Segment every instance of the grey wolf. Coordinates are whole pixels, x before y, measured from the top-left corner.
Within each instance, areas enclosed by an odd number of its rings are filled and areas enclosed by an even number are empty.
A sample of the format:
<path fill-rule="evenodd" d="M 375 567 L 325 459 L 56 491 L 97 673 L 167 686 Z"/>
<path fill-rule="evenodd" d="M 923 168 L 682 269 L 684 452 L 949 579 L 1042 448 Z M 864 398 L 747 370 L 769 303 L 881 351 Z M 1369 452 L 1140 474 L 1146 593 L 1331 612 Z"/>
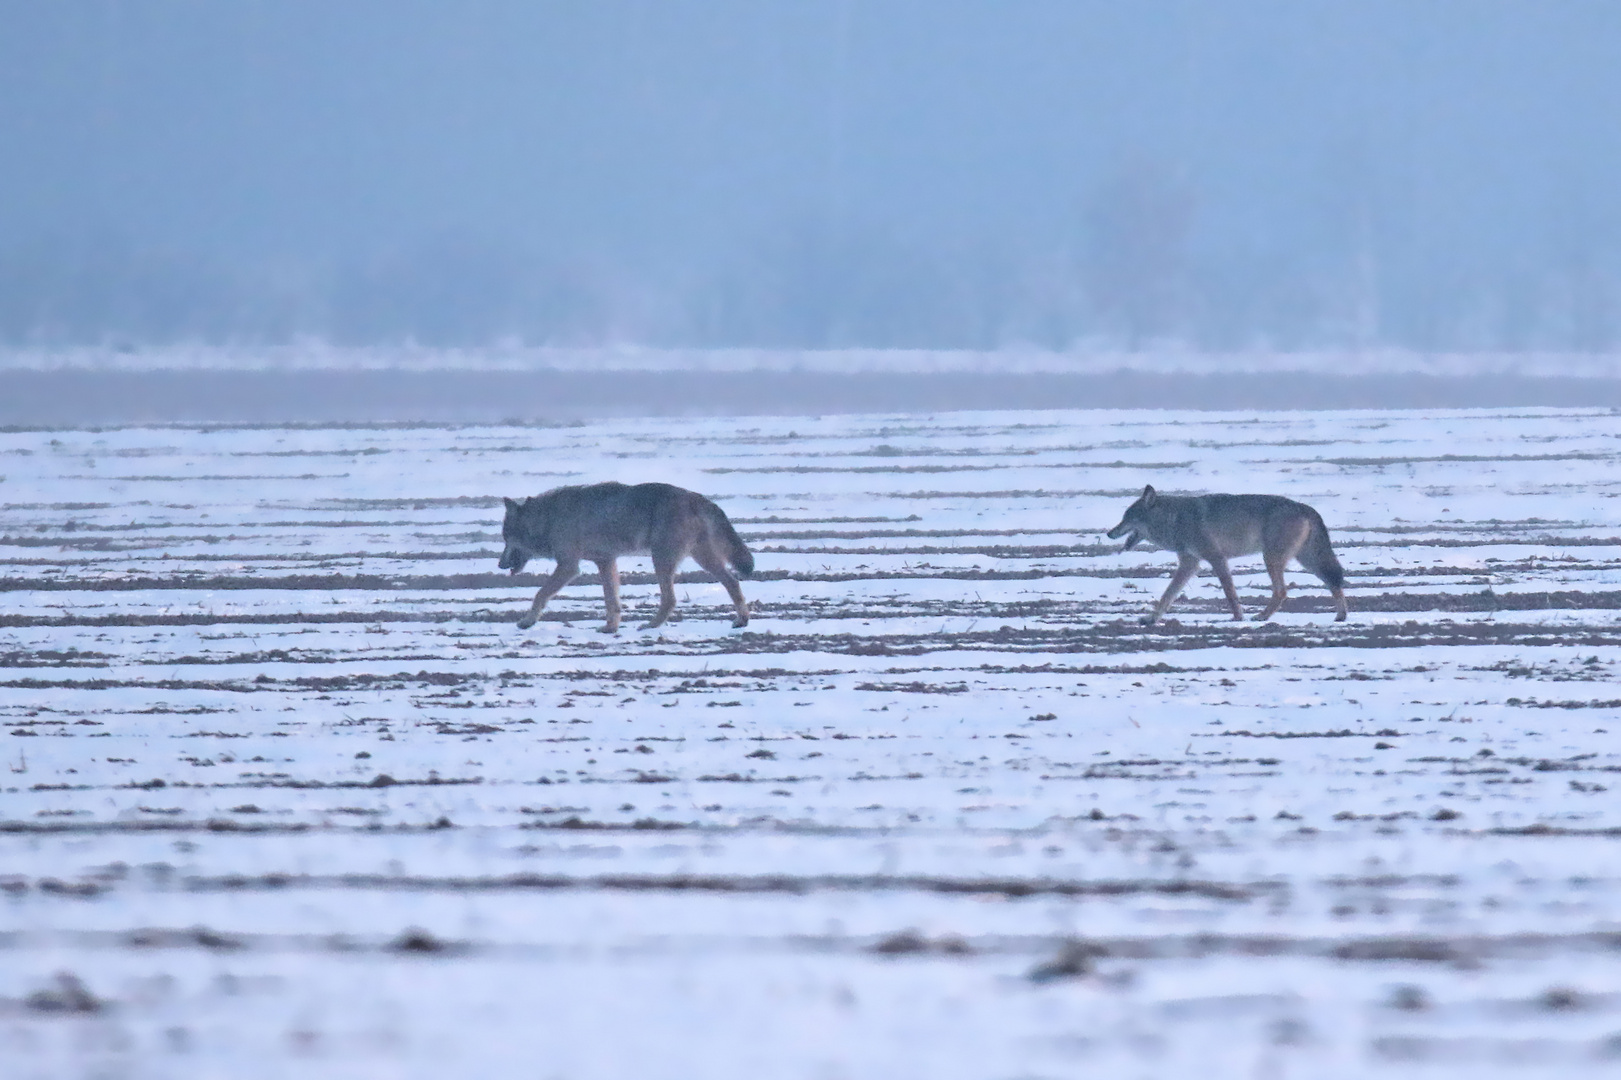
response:
<path fill-rule="evenodd" d="M 606 633 L 616 633 L 621 615 L 617 558 L 627 555 L 651 555 L 662 594 L 658 614 L 642 629 L 656 628 L 666 621 L 675 606 L 674 576 L 678 565 L 689 556 L 722 582 L 737 609 L 733 627 L 746 627 L 750 616 L 737 579 L 753 573 L 754 560 L 720 507 L 700 494 L 668 484 L 652 483 L 629 486 L 615 482 L 559 487 L 519 502 L 507 497 L 502 531 L 504 546 L 498 565 L 516 575 L 532 557 L 555 558 L 556 566 L 537 593 L 529 611 L 516 624 L 523 630 L 533 626 L 549 599 L 579 575 L 581 559 L 593 560 L 601 573 L 607 612 Z"/>
<path fill-rule="evenodd" d="M 1143 623 L 1150 626 L 1160 619 L 1204 561 L 1209 562 L 1221 584 L 1235 621 L 1244 619 L 1227 559 L 1261 552 L 1273 587 L 1272 598 L 1255 620 L 1266 621 L 1278 610 L 1287 592 L 1284 569 L 1292 558 L 1326 584 L 1334 597 L 1337 622 L 1347 619 L 1347 606 L 1343 591 L 1344 571 L 1333 550 L 1325 524 L 1316 509 L 1281 496 L 1252 494 L 1211 494 L 1195 496 L 1164 496 L 1149 485 L 1126 511 L 1120 523 L 1106 534 L 1112 539 L 1128 536 L 1122 551 L 1132 549 L 1141 539 L 1177 553 L 1180 562 L 1165 592 Z"/>

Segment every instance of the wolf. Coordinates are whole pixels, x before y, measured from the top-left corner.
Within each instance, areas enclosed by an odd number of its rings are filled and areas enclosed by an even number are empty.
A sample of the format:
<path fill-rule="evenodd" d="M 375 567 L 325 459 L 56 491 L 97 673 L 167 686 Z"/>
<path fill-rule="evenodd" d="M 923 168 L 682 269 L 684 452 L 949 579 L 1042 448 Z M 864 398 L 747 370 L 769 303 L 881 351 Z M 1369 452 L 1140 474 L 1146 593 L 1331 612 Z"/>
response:
<path fill-rule="evenodd" d="M 752 575 L 755 561 L 724 513 L 712 500 L 694 492 L 662 482 L 628 486 L 614 481 L 590 485 L 563 486 L 520 501 L 505 497 L 504 545 L 498 566 L 516 575 L 534 557 L 554 557 L 557 566 L 538 591 L 528 612 L 517 621 L 521 630 L 533 626 L 549 599 L 578 576 L 581 559 L 593 560 L 601 573 L 607 612 L 604 633 L 617 633 L 620 622 L 619 579 L 616 560 L 623 555 L 651 555 L 662 594 L 658 614 L 642 629 L 653 629 L 665 623 L 676 603 L 674 576 L 678 566 L 688 555 L 723 583 L 736 609 L 735 627 L 746 627 L 750 615 L 737 578 Z"/>
<path fill-rule="evenodd" d="M 1120 523 L 1106 534 L 1111 540 L 1127 536 L 1123 550 L 1130 550 L 1142 539 L 1177 553 L 1180 561 L 1167 589 L 1143 623 L 1151 626 L 1160 619 L 1195 573 L 1201 560 L 1209 562 L 1220 582 L 1235 621 L 1244 618 L 1227 559 L 1262 552 L 1273 589 L 1271 600 L 1255 620 L 1266 621 L 1278 610 L 1286 595 L 1285 567 L 1292 558 L 1327 585 L 1336 603 L 1335 622 L 1347 619 L 1348 611 L 1343 589 L 1345 573 L 1331 545 L 1328 531 L 1319 513 L 1310 506 L 1281 496 L 1252 494 L 1212 494 L 1196 496 L 1163 496 L 1150 485 L 1126 511 Z"/>

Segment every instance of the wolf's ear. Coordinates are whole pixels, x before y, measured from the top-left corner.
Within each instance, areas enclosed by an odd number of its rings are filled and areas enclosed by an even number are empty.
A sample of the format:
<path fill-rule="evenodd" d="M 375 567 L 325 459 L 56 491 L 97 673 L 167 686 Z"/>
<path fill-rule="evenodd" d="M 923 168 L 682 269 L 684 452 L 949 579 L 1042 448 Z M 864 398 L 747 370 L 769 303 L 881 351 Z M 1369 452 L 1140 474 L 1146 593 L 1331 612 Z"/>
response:
<path fill-rule="evenodd" d="M 1140 500 L 1146 505 L 1150 505 L 1155 501 L 1157 494 L 1151 485 L 1146 485 Z"/>
<path fill-rule="evenodd" d="M 503 501 L 508 512 L 512 512 L 519 509 L 519 504 L 509 497 L 503 497 Z"/>

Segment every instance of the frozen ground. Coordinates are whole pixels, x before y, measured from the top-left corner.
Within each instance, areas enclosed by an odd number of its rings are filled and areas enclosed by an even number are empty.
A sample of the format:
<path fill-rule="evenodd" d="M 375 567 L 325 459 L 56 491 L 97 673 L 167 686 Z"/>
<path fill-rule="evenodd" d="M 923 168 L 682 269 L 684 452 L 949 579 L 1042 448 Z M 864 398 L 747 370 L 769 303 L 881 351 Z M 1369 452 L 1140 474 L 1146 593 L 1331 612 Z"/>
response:
<path fill-rule="evenodd" d="M 1164 372 L 1149 370 L 1058 372 L 763 370 L 738 373 L 714 368 L 629 370 L 264 369 L 46 370 L 0 368 L 0 426 L 96 427 L 183 422 L 265 424 L 438 422 L 459 424 L 564 423 L 586 418 L 917 413 L 971 409 L 1147 408 L 1181 410 L 1299 410 L 1572 407 L 1621 409 L 1621 378 L 1565 375 L 1384 373 L 1336 374 L 1313 371 Z"/>
<path fill-rule="evenodd" d="M 1277 1077 L 1566 1075 L 1621 1070 L 1621 812 L 1617 808 L 1621 578 L 1621 415 L 1529 409 L 1507 412 L 1241 414 L 1043 412 L 596 423 L 568 427 L 174 428 L 0 432 L 0 757 L 0 1074 L 9 1077 Z M 600 592 L 589 578 L 566 591 L 531 632 L 512 625 L 536 581 L 495 573 L 500 495 L 605 478 L 671 480 L 716 496 L 757 554 L 752 627 L 729 630 L 721 589 L 690 574 L 675 625 L 602 635 Z M 1271 625 L 1228 623 L 1212 578 L 1201 576 L 1161 629 L 1136 624 L 1172 565 L 1166 553 L 1119 551 L 1099 536 L 1146 480 L 1166 490 L 1265 490 L 1305 498 L 1323 511 L 1351 577 L 1352 621 L 1338 626 L 1311 578 Z M 629 562 L 632 615 L 653 607 L 645 561 Z M 1258 609 L 1265 579 L 1251 559 L 1240 591 Z"/>
<path fill-rule="evenodd" d="M 454 349 L 407 346 L 348 348 L 311 342 L 275 347 L 166 346 L 146 348 L 0 349 L 0 425 L 85 427 L 184 422 L 265 424 L 355 422 L 529 423 L 630 416 L 824 415 L 965 410 L 1096 408 L 1326 410 L 1388 408 L 1621 407 L 1621 353 L 1416 353 L 1397 350 L 1203 353 L 1169 348 L 1130 351 L 828 349 L 824 350 L 501 347 Z"/>

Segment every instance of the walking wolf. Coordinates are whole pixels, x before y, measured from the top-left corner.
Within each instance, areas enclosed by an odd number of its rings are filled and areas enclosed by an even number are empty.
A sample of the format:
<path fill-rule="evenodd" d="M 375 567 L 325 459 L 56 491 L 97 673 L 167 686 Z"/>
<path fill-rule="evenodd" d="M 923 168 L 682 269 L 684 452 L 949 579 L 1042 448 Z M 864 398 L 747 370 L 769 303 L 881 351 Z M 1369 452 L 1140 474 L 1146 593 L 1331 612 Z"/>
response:
<path fill-rule="evenodd" d="M 735 627 L 747 626 L 749 613 L 737 579 L 753 573 L 754 559 L 721 509 L 702 495 L 664 483 L 631 485 L 609 482 L 590 485 L 561 487 L 521 501 L 505 498 L 504 547 L 498 566 L 517 574 L 531 557 L 554 557 L 556 566 L 517 625 L 524 630 L 534 625 L 548 600 L 577 576 L 581 559 L 594 560 L 602 576 L 607 612 L 606 633 L 618 632 L 621 611 L 617 557 L 650 553 L 661 592 L 660 609 L 643 630 L 664 624 L 675 606 L 674 575 L 679 564 L 689 555 L 724 585 L 736 609 Z"/>
<path fill-rule="evenodd" d="M 1212 494 L 1197 496 L 1163 496 L 1147 485 L 1140 498 L 1127 509 L 1120 523 L 1106 534 L 1112 539 L 1128 536 L 1123 550 L 1131 550 L 1142 538 L 1178 554 L 1179 564 L 1162 598 L 1142 621 L 1148 626 L 1158 621 L 1195 573 L 1201 560 L 1209 562 L 1220 581 L 1235 621 L 1244 617 L 1227 562 L 1230 558 L 1262 552 L 1273 588 L 1272 598 L 1256 621 L 1266 621 L 1278 610 L 1286 595 L 1285 567 L 1292 558 L 1324 582 L 1334 596 L 1337 622 L 1347 619 L 1347 607 L 1343 591 L 1344 572 L 1334 552 L 1323 519 L 1313 507 L 1280 496 L 1245 494 Z"/>

